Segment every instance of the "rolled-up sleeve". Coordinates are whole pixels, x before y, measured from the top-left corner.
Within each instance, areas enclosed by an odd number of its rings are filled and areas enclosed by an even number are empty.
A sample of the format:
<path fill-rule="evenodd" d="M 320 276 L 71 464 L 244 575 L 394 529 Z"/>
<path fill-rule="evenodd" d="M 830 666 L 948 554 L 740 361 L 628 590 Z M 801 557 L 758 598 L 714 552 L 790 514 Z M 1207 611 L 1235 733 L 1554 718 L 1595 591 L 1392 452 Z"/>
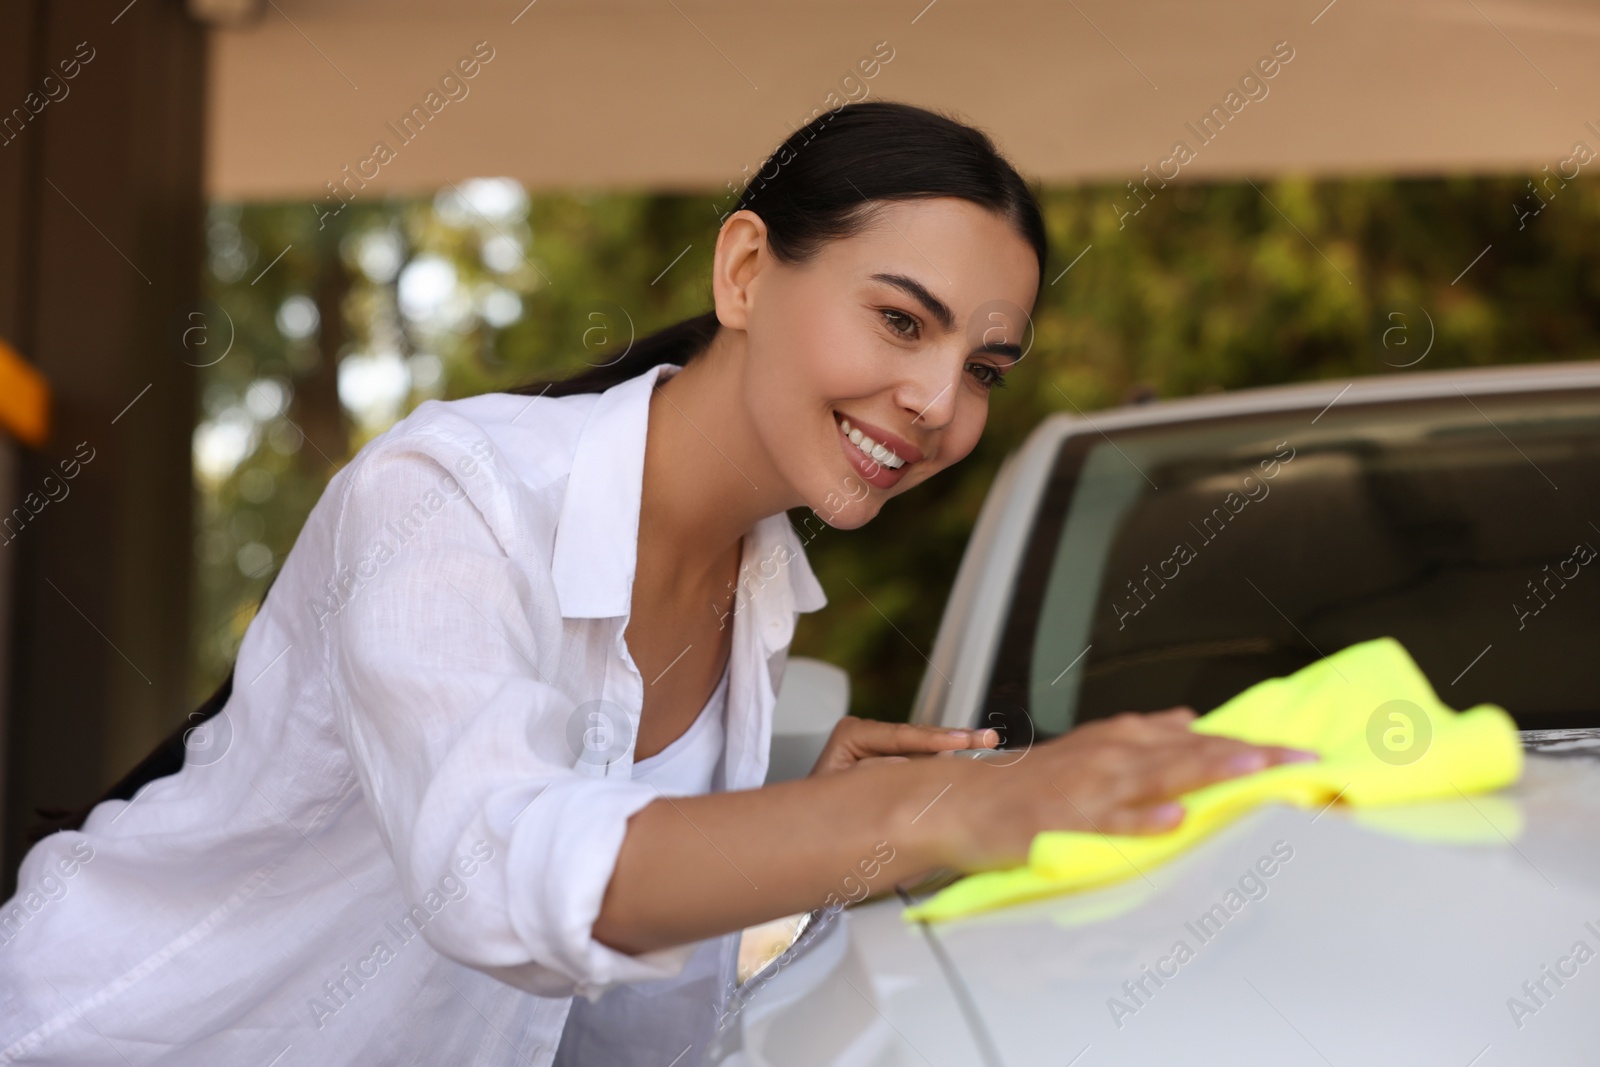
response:
<path fill-rule="evenodd" d="M 421 932 L 437 952 L 532 993 L 549 996 L 594 995 L 609 985 L 678 974 L 694 949 L 692 945 L 633 956 L 600 945 L 591 934 L 631 815 L 660 795 L 645 783 L 585 774 L 569 739 L 580 706 L 601 696 L 601 678 L 560 677 L 559 654 L 547 646 L 560 636 L 558 608 L 539 595 L 509 551 L 505 534 L 514 515 L 503 478 L 484 448 L 450 435 L 415 432 L 375 442 L 351 463 L 334 539 L 334 567 L 321 617 L 336 708 L 335 719 Z"/>

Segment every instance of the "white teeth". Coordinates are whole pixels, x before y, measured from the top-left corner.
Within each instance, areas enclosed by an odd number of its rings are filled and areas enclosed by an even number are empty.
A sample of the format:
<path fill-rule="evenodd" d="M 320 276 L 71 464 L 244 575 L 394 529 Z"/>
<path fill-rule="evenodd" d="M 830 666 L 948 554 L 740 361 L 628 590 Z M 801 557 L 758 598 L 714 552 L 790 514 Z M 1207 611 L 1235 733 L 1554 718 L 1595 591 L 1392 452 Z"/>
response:
<path fill-rule="evenodd" d="M 890 469 L 897 469 L 905 465 L 905 461 L 885 445 L 875 442 L 858 428 L 852 427 L 848 420 L 841 418 L 840 423 L 841 429 L 852 443 L 877 463 Z"/>

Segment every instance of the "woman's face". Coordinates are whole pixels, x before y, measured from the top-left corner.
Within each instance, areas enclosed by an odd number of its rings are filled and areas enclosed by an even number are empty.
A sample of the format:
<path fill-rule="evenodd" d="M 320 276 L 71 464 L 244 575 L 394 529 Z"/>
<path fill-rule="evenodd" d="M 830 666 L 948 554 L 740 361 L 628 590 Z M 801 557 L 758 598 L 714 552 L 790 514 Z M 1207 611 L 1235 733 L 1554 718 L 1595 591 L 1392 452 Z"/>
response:
<path fill-rule="evenodd" d="M 793 266 L 777 262 L 764 247 L 764 224 L 747 211 L 731 216 L 723 231 L 744 215 L 747 242 L 760 230 L 759 253 L 752 256 L 735 319 L 746 334 L 745 400 L 766 453 L 797 499 L 835 528 L 856 528 L 872 519 L 887 499 L 919 484 L 969 454 L 984 430 L 992 383 L 1007 373 L 1030 338 L 1027 315 L 1036 297 L 1039 275 L 1034 249 L 1006 219 L 956 197 L 878 203 L 858 236 L 828 242 L 811 262 Z M 720 315 L 727 278 L 740 278 L 737 266 L 730 274 L 716 272 Z"/>

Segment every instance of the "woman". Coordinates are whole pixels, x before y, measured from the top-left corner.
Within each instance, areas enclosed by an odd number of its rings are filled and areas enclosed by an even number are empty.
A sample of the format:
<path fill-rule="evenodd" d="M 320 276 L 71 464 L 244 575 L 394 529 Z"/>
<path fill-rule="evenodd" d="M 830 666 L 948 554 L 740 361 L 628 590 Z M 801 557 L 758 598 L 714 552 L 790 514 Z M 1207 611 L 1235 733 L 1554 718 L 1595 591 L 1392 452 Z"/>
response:
<path fill-rule="evenodd" d="M 1029 188 L 980 132 L 923 109 L 873 101 L 818 117 L 783 144 L 719 228 L 713 270 L 714 310 L 638 342 L 618 361 L 565 382 L 422 406 L 342 468 L 312 513 L 243 640 L 235 672 L 181 771 L 96 806 L 81 828 L 47 836 L 25 856 L 0 955 L 0 1063 L 345 1064 L 696 1063 L 729 987 L 736 930 L 823 905 L 841 876 L 888 844 L 894 882 L 938 868 L 976 869 L 1020 863 L 1035 832 L 1062 829 L 1134 833 L 1171 829 L 1182 816 L 1172 796 L 1291 755 L 1188 731 L 1188 709 L 1089 724 L 1001 766 L 926 755 L 995 745 L 994 734 L 844 720 L 808 779 L 763 788 L 772 708 L 797 615 L 826 602 L 784 511 L 807 505 L 840 529 L 865 525 L 885 503 L 966 456 L 983 432 L 989 394 L 1011 370 L 1047 257 L 1043 221 Z"/>

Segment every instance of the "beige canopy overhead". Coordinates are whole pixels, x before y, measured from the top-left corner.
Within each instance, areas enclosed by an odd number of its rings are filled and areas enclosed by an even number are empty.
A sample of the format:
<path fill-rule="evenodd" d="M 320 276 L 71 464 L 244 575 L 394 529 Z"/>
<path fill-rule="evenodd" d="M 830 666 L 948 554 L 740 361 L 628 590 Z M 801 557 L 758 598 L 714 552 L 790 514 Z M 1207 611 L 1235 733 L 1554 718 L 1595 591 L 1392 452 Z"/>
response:
<path fill-rule="evenodd" d="M 1013 0 L 807 0 L 781 5 L 701 0 L 191 0 L 192 10 L 256 7 L 253 18 L 212 30 L 208 132 L 208 191 L 216 199 L 328 198 L 329 181 L 356 196 L 426 192 L 466 177 L 509 174 L 532 188 L 721 188 L 742 181 L 795 126 L 848 98 L 891 98 L 948 109 L 990 131 L 1024 172 L 1047 182 L 1144 178 L 1143 169 L 1186 178 L 1305 173 L 1577 172 L 1576 143 L 1600 152 L 1600 9 L 1581 0 L 1268 0 L 1030 3 Z"/>

